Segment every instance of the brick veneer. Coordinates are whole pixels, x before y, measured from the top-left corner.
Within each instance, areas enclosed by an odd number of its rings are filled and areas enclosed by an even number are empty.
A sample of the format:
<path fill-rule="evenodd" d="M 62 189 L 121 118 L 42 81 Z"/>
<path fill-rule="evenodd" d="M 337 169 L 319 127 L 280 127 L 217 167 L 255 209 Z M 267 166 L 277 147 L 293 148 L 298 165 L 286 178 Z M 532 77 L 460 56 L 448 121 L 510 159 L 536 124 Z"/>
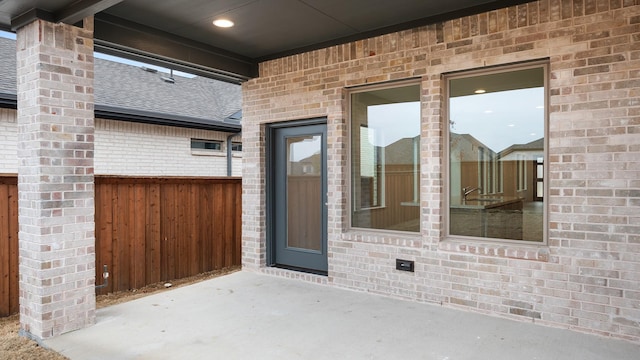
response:
<path fill-rule="evenodd" d="M 18 137 L 19 243 L 20 313 L 21 331 L 30 338 L 44 339 L 93 324 L 95 320 L 95 263 L 93 149 L 94 124 L 93 113 L 93 20 L 87 19 L 83 28 L 37 20 L 17 30 L 18 98 Z"/>
<path fill-rule="evenodd" d="M 439 304 L 640 342 L 640 96 L 640 2 L 631 0 L 577 1 L 543 0 L 269 61 L 260 64 L 260 77 L 243 84 L 243 132 L 244 146 L 243 183 L 243 264 L 246 269 L 279 273 L 266 269 L 265 181 L 265 123 L 325 116 L 328 120 L 329 266 L 327 284 Z M 548 59 L 550 65 L 548 151 L 549 155 L 548 244 L 541 246 L 451 241 L 443 238 L 443 121 L 441 117 L 444 98 L 441 77 L 443 73 L 537 59 Z M 421 234 L 414 236 L 347 229 L 347 165 L 348 141 L 345 88 L 406 78 L 421 78 L 422 89 L 421 170 Z M 393 265 L 396 257 L 416 260 L 416 273 L 396 272 Z"/>

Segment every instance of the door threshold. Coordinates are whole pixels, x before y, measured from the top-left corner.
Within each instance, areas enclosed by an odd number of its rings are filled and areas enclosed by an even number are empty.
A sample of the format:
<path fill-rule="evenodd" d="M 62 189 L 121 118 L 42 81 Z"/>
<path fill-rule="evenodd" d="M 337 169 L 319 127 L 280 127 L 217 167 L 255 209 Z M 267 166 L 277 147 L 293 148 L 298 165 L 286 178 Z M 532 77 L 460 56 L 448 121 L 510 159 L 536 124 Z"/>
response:
<path fill-rule="evenodd" d="M 328 272 L 319 270 L 303 268 L 301 267 L 292 266 L 279 264 L 275 264 L 273 267 L 289 270 L 299 272 L 313 274 L 315 275 L 328 276 Z"/>

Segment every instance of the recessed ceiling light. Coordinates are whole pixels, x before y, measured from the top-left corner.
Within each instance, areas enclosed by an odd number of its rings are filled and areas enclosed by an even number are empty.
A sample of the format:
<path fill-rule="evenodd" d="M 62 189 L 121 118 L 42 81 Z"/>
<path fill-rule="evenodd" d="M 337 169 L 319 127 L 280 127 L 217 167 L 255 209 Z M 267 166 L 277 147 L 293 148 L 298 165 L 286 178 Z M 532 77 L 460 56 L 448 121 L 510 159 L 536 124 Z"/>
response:
<path fill-rule="evenodd" d="M 486 92 L 486 90 L 484 89 L 478 89 L 473 92 L 477 94 L 482 94 Z"/>
<path fill-rule="evenodd" d="M 227 19 L 218 19 L 213 21 L 213 24 L 218 27 L 227 28 L 234 26 L 234 23 L 231 21 Z"/>

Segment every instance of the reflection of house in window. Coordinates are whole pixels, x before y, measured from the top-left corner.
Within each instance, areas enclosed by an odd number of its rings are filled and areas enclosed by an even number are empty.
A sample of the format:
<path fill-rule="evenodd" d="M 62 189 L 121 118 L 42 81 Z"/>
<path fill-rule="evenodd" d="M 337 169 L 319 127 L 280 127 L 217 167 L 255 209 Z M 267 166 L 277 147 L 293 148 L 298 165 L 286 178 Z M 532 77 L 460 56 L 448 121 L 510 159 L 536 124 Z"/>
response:
<path fill-rule="evenodd" d="M 310 164 L 305 164 L 303 167 L 303 173 L 305 174 L 309 174 L 314 173 L 314 166 Z"/>
<path fill-rule="evenodd" d="M 351 151 L 351 227 L 418 232 L 420 228 L 419 216 L 420 212 L 418 195 L 420 170 L 419 153 L 420 113 L 420 85 L 413 82 L 394 87 L 374 87 L 370 89 L 358 89 L 350 95 Z"/>
<path fill-rule="evenodd" d="M 193 150 L 216 151 L 221 151 L 222 147 L 222 141 L 214 140 L 195 139 L 191 139 L 191 148 L 193 152 Z"/>
<path fill-rule="evenodd" d="M 447 126 L 449 142 L 448 168 L 449 172 L 449 200 L 448 235 L 487 238 L 535 241 L 544 241 L 544 140 L 543 136 L 546 127 L 545 104 L 546 91 L 545 87 L 546 65 L 538 64 L 520 68 L 462 73 L 452 75 L 447 78 L 448 91 Z"/>
<path fill-rule="evenodd" d="M 367 208 L 384 206 L 384 197 L 385 165 L 383 148 L 375 145 L 376 141 L 376 135 L 374 130 L 361 124 L 360 131 L 360 180 L 361 186 L 360 191 L 360 208 Z"/>
<path fill-rule="evenodd" d="M 539 156 L 536 160 L 536 186 L 535 201 L 542 201 L 544 197 L 544 158 Z"/>
<path fill-rule="evenodd" d="M 318 175 L 320 171 L 321 153 L 316 153 L 299 161 L 290 161 L 289 173 L 288 175 L 298 176 L 303 175 Z"/>
<path fill-rule="evenodd" d="M 537 191 L 533 191 L 539 188 L 542 192 L 542 175 L 539 181 L 537 176 L 532 176 L 537 174 L 538 166 L 538 159 L 540 159 L 540 168 L 542 172 L 542 162 L 544 150 L 544 139 L 541 138 L 526 144 L 514 144 L 500 152 L 499 156 L 503 165 L 506 178 L 515 174 L 515 183 L 510 187 L 505 188 L 505 195 L 517 195 L 528 201 L 534 201 L 543 196 L 537 196 Z M 534 185 L 533 181 L 540 182 Z M 511 190 L 515 187 L 515 191 Z"/>
<path fill-rule="evenodd" d="M 395 198 L 406 205 L 412 204 L 417 205 L 419 201 L 419 174 L 417 170 L 419 163 L 419 136 L 412 138 L 403 138 L 389 145 L 384 148 L 386 172 L 387 186 L 391 186 L 396 190 L 396 194 Z"/>
<path fill-rule="evenodd" d="M 517 160 L 516 161 L 517 185 L 516 190 L 520 192 L 527 190 L 526 181 L 527 175 L 526 166 L 525 168 L 526 162 L 525 157 L 521 154 L 516 155 Z"/>
<path fill-rule="evenodd" d="M 479 188 L 478 192 L 481 193 L 487 189 L 487 184 L 486 174 L 487 176 L 486 168 L 486 164 L 485 147 L 478 147 L 478 178 L 479 180 L 478 184 Z"/>
<path fill-rule="evenodd" d="M 469 134 L 458 134 L 451 132 L 450 137 L 451 146 L 450 151 L 451 160 L 450 164 L 451 182 L 451 201 L 458 204 L 461 200 L 462 187 L 480 187 L 479 194 L 499 194 L 507 196 L 518 196 L 528 201 L 533 201 L 534 197 L 542 198 L 542 181 L 543 137 L 527 144 L 515 144 L 497 154 L 489 149 L 482 143 Z M 535 187 L 531 186 L 526 182 L 534 179 L 530 174 L 541 174 L 536 176 L 537 183 Z M 540 195 L 526 193 L 533 188 L 539 189 Z"/>
<path fill-rule="evenodd" d="M 232 142 L 231 146 L 231 150 L 235 152 L 241 152 L 242 150 L 242 143 L 238 142 Z"/>
<path fill-rule="evenodd" d="M 460 203 L 462 199 L 462 188 L 479 188 L 478 193 L 488 193 L 493 192 L 488 189 L 487 184 L 496 182 L 491 177 L 496 175 L 491 172 L 487 164 L 487 160 L 496 161 L 498 156 L 484 144 L 469 134 L 458 134 L 450 132 L 450 155 L 451 159 L 450 163 L 451 199 L 452 203 Z M 491 165 L 491 170 L 495 167 Z"/>
<path fill-rule="evenodd" d="M 503 193 L 504 191 L 504 167 L 503 163 L 501 159 L 501 155 L 497 153 L 496 158 L 497 162 L 496 175 L 496 192 L 499 193 Z"/>

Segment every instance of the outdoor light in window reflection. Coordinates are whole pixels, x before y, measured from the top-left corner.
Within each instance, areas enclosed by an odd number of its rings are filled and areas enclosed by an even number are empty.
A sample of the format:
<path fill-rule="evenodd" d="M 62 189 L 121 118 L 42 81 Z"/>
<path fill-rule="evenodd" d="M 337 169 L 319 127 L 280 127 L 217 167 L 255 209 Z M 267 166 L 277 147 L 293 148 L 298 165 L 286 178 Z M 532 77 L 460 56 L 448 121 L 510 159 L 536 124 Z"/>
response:
<path fill-rule="evenodd" d="M 213 21 L 213 24 L 218 27 L 227 28 L 234 26 L 234 23 L 231 21 L 227 19 L 218 19 Z"/>
<path fill-rule="evenodd" d="M 486 92 L 486 90 L 484 89 L 478 89 L 473 92 L 477 94 L 482 94 Z"/>

